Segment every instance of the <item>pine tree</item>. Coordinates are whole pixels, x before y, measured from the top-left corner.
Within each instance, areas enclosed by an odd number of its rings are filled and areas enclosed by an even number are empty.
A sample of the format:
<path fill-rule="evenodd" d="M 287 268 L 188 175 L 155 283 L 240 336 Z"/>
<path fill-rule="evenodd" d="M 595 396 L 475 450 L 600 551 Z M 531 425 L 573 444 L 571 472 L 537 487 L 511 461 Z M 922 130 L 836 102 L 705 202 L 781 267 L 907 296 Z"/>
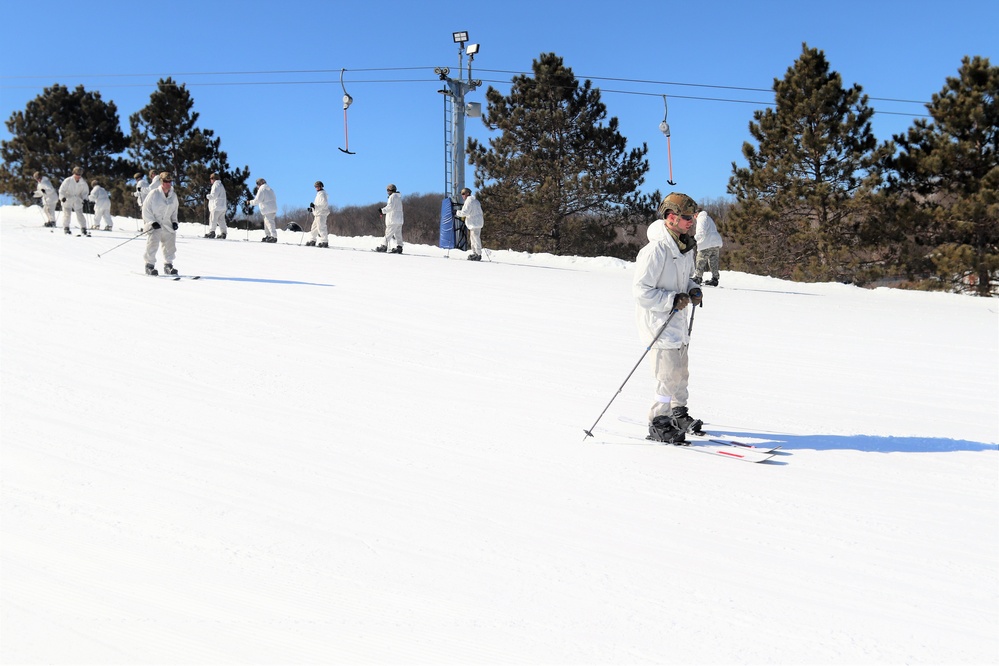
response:
<path fill-rule="evenodd" d="M 239 170 L 230 168 L 227 154 L 220 149 L 221 141 L 210 128 L 203 130 L 197 127 L 199 114 L 193 111 L 194 100 L 185 86 L 168 77 L 159 81 L 155 92 L 151 94 L 149 104 L 130 117 L 131 135 L 130 155 L 141 172 L 151 169 L 170 171 L 174 176 L 174 185 L 180 198 L 181 216 L 190 220 L 207 220 L 207 196 L 211 186 L 209 177 L 212 172 L 218 173 L 227 193 L 227 220 L 232 220 L 243 203 L 252 198 L 247 183 L 250 172 L 248 165 Z"/>
<path fill-rule="evenodd" d="M 880 181 L 879 161 L 890 153 L 891 145 L 878 146 L 869 121 L 874 112 L 858 84 L 844 90 L 840 74 L 831 71 L 823 53 L 804 44 L 801 56 L 789 67 L 783 80 L 774 79 L 776 108 L 756 111 L 748 129 L 757 144 L 744 143 L 743 154 L 749 166 L 738 168 L 734 162 L 728 190 L 738 200 L 729 217 L 727 231 L 741 247 L 730 258 L 746 270 L 787 278 L 853 280 L 873 256 L 861 243 L 860 232 L 869 213 L 872 194 Z"/>
<path fill-rule="evenodd" d="M 82 166 L 87 180 L 99 177 L 108 182 L 123 180 L 129 176 L 127 163 L 120 156 L 129 143 L 122 132 L 116 106 L 113 102 L 104 103 L 99 92 L 87 92 L 82 85 L 71 91 L 61 84 L 55 84 L 33 100 L 29 101 L 24 111 L 16 112 L 5 122 L 12 139 L 0 142 L 0 155 L 4 161 L 0 168 L 0 192 L 11 195 L 17 203 L 28 204 L 34 202 L 31 196 L 35 188 L 34 171 L 40 171 L 49 176 L 55 185 L 68 177 L 75 166 Z"/>
<path fill-rule="evenodd" d="M 914 214 L 913 236 L 936 275 L 935 283 L 946 288 L 987 296 L 999 292 L 999 124 L 999 67 L 992 67 L 988 58 L 965 56 L 956 77 L 948 77 L 941 92 L 934 95 L 927 107 L 932 120 L 917 119 L 906 134 L 893 137 L 901 152 L 888 162 L 896 171 L 891 180 L 892 191 L 906 202 Z"/>
<path fill-rule="evenodd" d="M 529 251 L 572 252 L 574 248 L 612 239 L 622 209 L 640 205 L 637 190 L 648 170 L 647 145 L 628 151 L 615 117 L 606 122 L 606 108 L 588 79 L 581 86 L 560 57 L 548 52 L 532 63 L 533 76 L 515 76 L 508 97 L 491 87 L 486 94 L 488 107 L 482 122 L 503 134 L 488 141 L 489 148 L 472 138 L 468 141 L 469 162 L 475 166 L 475 182 L 482 205 L 489 211 L 490 235 L 498 245 Z"/>

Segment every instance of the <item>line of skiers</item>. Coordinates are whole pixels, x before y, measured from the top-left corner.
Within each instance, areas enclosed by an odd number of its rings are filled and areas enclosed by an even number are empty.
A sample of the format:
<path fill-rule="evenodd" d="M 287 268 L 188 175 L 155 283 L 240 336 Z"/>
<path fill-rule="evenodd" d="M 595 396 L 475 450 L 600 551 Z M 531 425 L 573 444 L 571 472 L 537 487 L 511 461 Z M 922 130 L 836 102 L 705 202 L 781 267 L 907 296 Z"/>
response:
<path fill-rule="evenodd" d="M 153 266 L 158 245 L 163 244 L 167 273 L 171 273 L 176 248 L 174 232 L 177 227 L 176 210 L 166 210 L 179 205 L 170 174 L 150 169 L 148 182 L 141 172 L 134 173 L 135 185 L 133 195 L 141 211 L 144 231 L 150 235 L 147 240 L 146 273 L 157 274 Z M 37 185 L 34 197 L 39 199 L 46 219 L 45 226 L 55 227 L 55 207 L 61 200 L 63 213 L 62 219 L 65 233 L 70 234 L 70 216 L 75 212 L 82 235 L 89 235 L 87 222 L 83 212 L 83 199 L 94 202 L 94 229 L 98 229 L 103 222 L 105 231 L 112 231 L 113 223 L 110 213 L 110 195 L 96 180 L 90 192 L 81 167 L 75 167 L 71 176 L 56 190 L 49 179 L 38 171 L 34 174 Z M 385 224 L 384 243 L 375 248 L 376 252 L 402 253 L 404 216 L 402 197 L 394 183 L 386 187 L 387 203 L 379 210 Z M 463 220 L 468 231 L 471 251 L 467 258 L 473 261 L 481 260 L 482 253 L 481 236 L 483 217 L 481 206 L 468 187 L 461 190 L 463 205 L 455 216 Z M 227 203 L 226 191 L 217 173 L 211 173 L 211 189 L 207 196 L 208 204 L 209 228 L 204 238 L 226 240 L 228 229 L 225 219 Z M 316 196 L 308 208 L 313 217 L 309 241 L 304 245 L 324 248 L 329 247 L 327 219 L 331 211 L 323 181 L 315 181 Z M 277 203 L 275 194 L 264 178 L 258 178 L 256 191 L 249 205 L 257 206 L 264 220 L 264 236 L 262 242 L 277 243 L 276 226 Z M 145 204 L 157 190 L 156 203 L 148 212 Z"/>
<path fill-rule="evenodd" d="M 34 197 L 40 200 L 47 227 L 55 227 L 55 211 L 58 201 L 62 202 L 64 233 L 71 234 L 69 227 L 71 214 L 75 212 L 82 235 L 89 235 L 88 226 L 83 209 L 84 199 L 94 202 L 94 220 L 92 228 L 99 229 L 103 222 L 105 231 L 113 230 L 113 222 L 110 213 L 110 195 L 95 179 L 92 191 L 88 186 L 81 167 L 74 167 L 72 175 L 56 190 L 49 179 L 40 172 L 34 174 L 37 185 Z M 376 252 L 402 253 L 404 216 L 402 197 L 394 183 L 387 186 L 387 204 L 379 210 L 385 224 L 384 243 L 375 248 Z M 470 250 L 468 260 L 482 260 L 481 233 L 483 218 L 481 206 L 468 187 L 461 191 L 463 206 L 455 215 L 463 220 L 469 233 Z M 228 229 L 225 218 L 227 203 L 226 191 L 217 173 L 211 173 L 211 189 L 207 196 L 208 204 L 209 228 L 204 237 L 212 239 L 227 239 Z M 330 213 L 329 200 L 322 181 L 315 181 L 316 197 L 308 208 L 314 219 L 306 246 L 329 247 L 327 219 Z M 249 204 L 258 207 L 264 221 L 264 235 L 262 242 L 277 243 L 276 224 L 277 205 L 275 193 L 264 178 L 257 178 L 257 191 Z M 149 182 L 141 172 L 134 173 L 135 185 L 133 195 L 141 211 L 150 192 L 160 187 L 163 173 L 152 169 L 148 172 Z"/>
<path fill-rule="evenodd" d="M 38 198 L 46 220 L 43 226 L 55 228 L 56 224 L 55 216 L 56 206 L 61 203 L 62 213 L 62 225 L 66 234 L 70 234 L 70 218 L 74 213 L 83 235 L 89 235 L 88 227 L 84 207 L 86 201 L 92 202 L 94 217 L 92 229 L 100 229 L 103 222 L 105 231 L 112 231 L 113 223 L 110 213 L 110 195 L 95 178 L 92 189 L 83 177 L 83 169 L 75 166 L 71 176 L 67 177 L 56 190 L 48 177 L 37 171 L 33 174 L 37 186 L 32 198 Z"/>

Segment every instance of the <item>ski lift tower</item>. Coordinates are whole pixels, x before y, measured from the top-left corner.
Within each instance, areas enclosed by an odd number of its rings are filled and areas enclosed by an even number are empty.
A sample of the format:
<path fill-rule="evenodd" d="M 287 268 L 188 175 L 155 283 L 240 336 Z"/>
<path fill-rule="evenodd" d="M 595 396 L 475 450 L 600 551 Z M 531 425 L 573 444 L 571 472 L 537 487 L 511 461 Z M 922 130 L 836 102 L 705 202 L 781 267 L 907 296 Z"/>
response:
<path fill-rule="evenodd" d="M 479 50 L 480 44 L 465 44 L 468 40 L 468 31 L 453 32 L 453 41 L 458 44 L 459 64 L 457 80 L 449 77 L 450 69 L 438 67 L 434 71 L 448 87 L 440 91 L 445 97 L 445 190 L 454 202 L 460 204 L 460 192 L 465 186 L 465 148 L 464 133 L 466 116 L 477 117 L 481 115 L 481 104 L 471 103 L 466 106 L 465 95 L 482 85 L 481 80 L 472 80 L 472 61 Z M 462 81 L 464 55 L 468 56 L 467 79 Z"/>

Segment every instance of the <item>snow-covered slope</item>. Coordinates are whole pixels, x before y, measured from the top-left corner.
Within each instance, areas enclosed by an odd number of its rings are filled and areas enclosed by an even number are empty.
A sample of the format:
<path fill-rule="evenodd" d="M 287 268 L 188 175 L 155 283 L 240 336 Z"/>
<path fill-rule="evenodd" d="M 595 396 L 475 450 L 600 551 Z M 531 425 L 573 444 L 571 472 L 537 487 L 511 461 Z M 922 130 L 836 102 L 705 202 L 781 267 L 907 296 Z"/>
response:
<path fill-rule="evenodd" d="M 600 443 L 583 436 L 645 350 L 634 331 L 629 262 L 492 252 L 480 263 L 430 246 L 409 246 L 403 256 L 369 253 L 377 238 L 332 238 L 330 250 L 301 247 L 296 233 L 271 246 L 237 230 L 227 241 L 204 240 L 202 225 L 181 225 L 176 265 L 202 280 L 176 282 L 142 276 L 142 239 L 108 250 L 135 234 L 136 221 L 117 217 L 118 231 L 82 238 L 42 229 L 38 209 L 0 207 L 2 535 L 0 542 L 0 662 L 13 663 L 995 663 L 999 658 L 999 301 L 953 295 L 787 282 L 725 271 L 696 314 L 691 349 L 691 411 L 724 432 L 784 442 L 784 453 L 765 464 L 746 464 L 667 447 Z M 654 390 L 647 362 L 617 396 L 599 428 L 641 431 L 623 419 L 643 419 Z"/>

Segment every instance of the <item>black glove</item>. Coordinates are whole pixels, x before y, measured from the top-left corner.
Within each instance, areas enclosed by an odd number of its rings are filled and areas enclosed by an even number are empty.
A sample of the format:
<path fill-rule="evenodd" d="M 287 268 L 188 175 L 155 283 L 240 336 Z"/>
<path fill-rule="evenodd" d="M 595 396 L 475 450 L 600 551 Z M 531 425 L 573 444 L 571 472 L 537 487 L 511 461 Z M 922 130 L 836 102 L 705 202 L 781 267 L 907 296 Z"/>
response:
<path fill-rule="evenodd" d="M 46 189 L 42 188 L 41 187 L 41 191 L 43 194 L 46 193 Z"/>
<path fill-rule="evenodd" d="M 64 204 L 67 200 L 66 197 L 62 197 L 61 200 Z"/>
<path fill-rule="evenodd" d="M 693 288 L 688 294 L 688 295 L 693 306 L 701 306 L 703 298 L 703 291 L 699 288 Z"/>
<path fill-rule="evenodd" d="M 673 306 L 673 310 L 678 311 L 683 309 L 689 304 L 691 300 L 687 293 L 677 293 L 674 299 Z"/>
<path fill-rule="evenodd" d="M 310 212 L 314 210 L 314 203 L 310 203 L 308 207 L 308 209 Z"/>
<path fill-rule="evenodd" d="M 160 229 L 161 227 L 159 223 L 157 222 L 153 222 L 151 226 L 152 229 Z"/>
<path fill-rule="evenodd" d="M 175 222 L 171 224 L 174 231 L 178 230 L 179 226 L 178 223 Z"/>

